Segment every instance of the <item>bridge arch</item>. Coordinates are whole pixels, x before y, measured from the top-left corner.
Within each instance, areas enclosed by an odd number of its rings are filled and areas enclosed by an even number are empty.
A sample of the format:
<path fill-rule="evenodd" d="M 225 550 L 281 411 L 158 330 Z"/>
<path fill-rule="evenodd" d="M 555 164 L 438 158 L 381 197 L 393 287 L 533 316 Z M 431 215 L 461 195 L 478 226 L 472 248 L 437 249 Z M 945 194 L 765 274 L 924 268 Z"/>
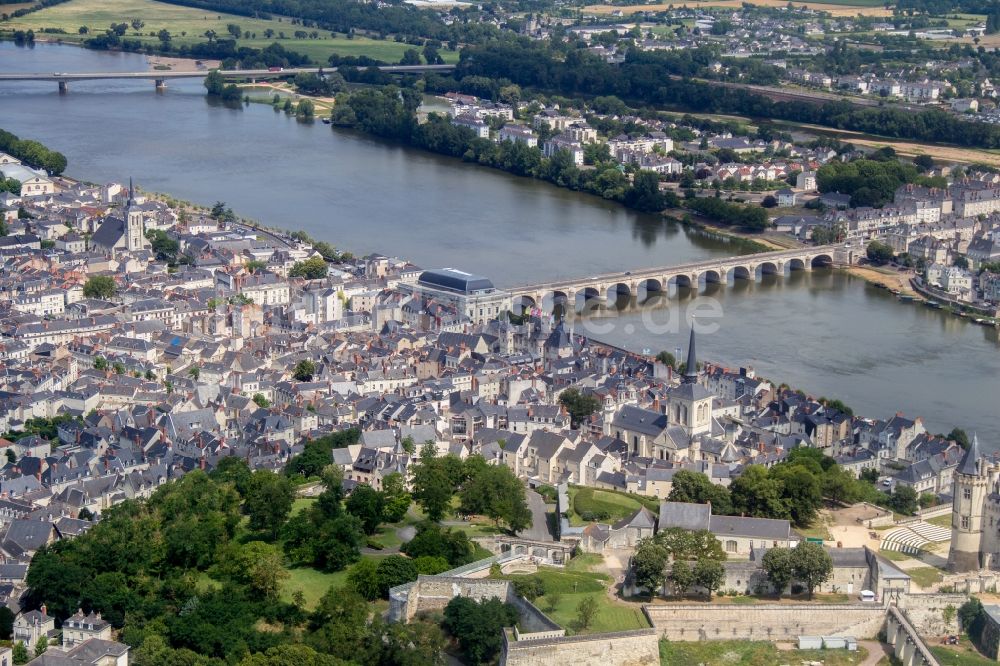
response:
<path fill-rule="evenodd" d="M 709 269 L 700 273 L 697 278 L 699 290 L 704 290 L 710 285 L 714 285 L 721 284 L 724 280 L 723 275 L 718 271 L 714 269 Z"/>
<path fill-rule="evenodd" d="M 603 295 L 600 289 L 592 286 L 588 286 L 577 290 L 575 298 L 575 303 L 577 310 L 585 310 L 591 307 L 595 307 L 601 303 L 603 299 Z"/>
<path fill-rule="evenodd" d="M 738 265 L 730 268 L 727 272 L 726 278 L 728 283 L 731 284 L 737 280 L 743 280 L 747 281 L 752 278 L 750 269 L 746 266 L 742 265 Z"/>
<path fill-rule="evenodd" d="M 813 268 L 830 268 L 833 264 L 833 259 L 831 255 L 825 253 L 814 256 L 810 259 L 810 266 Z"/>
<path fill-rule="evenodd" d="M 606 292 L 607 305 L 610 307 L 627 307 L 633 295 L 632 291 L 627 283 L 621 282 L 610 284 Z"/>
<path fill-rule="evenodd" d="M 786 268 L 785 272 L 790 273 L 794 271 L 800 271 L 808 269 L 804 260 L 800 258 L 792 258 L 786 262 L 785 267 Z"/>
<path fill-rule="evenodd" d="M 653 278 L 649 278 L 639 282 L 637 290 L 637 300 L 643 301 L 651 297 L 664 291 L 664 285 L 659 279 Z"/>
<path fill-rule="evenodd" d="M 512 297 L 511 307 L 513 312 L 516 314 L 521 315 L 529 311 L 538 306 L 538 304 L 534 298 L 527 294 L 520 294 Z"/>
<path fill-rule="evenodd" d="M 757 265 L 755 272 L 755 277 L 759 280 L 768 275 L 780 275 L 781 271 L 778 263 L 767 261 Z"/>

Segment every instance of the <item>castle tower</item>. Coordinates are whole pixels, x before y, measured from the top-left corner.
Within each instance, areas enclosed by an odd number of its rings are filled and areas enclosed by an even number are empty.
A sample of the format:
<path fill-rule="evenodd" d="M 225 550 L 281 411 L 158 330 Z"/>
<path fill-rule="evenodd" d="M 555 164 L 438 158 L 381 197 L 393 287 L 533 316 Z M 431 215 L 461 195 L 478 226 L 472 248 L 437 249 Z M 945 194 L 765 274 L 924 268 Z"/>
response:
<path fill-rule="evenodd" d="M 986 461 L 982 459 L 977 435 L 975 436 L 954 473 L 952 523 L 952 538 L 948 562 L 949 570 L 956 573 L 978 570 L 983 567 L 982 550 L 985 506 L 990 484 Z"/>

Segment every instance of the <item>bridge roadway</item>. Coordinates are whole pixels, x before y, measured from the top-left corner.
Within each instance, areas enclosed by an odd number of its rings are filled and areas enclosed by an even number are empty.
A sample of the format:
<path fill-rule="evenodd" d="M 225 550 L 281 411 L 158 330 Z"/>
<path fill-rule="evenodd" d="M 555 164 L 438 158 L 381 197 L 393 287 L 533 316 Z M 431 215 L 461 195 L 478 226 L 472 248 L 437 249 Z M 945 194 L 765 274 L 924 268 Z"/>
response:
<path fill-rule="evenodd" d="M 711 259 L 674 266 L 644 269 L 514 287 L 508 290 L 515 306 L 542 307 L 543 302 L 579 305 L 578 300 L 582 297 L 583 302 L 606 299 L 611 303 L 622 297 L 641 299 L 659 292 L 673 293 L 679 287 L 700 288 L 707 284 L 731 284 L 736 280 L 760 280 L 765 274 L 786 275 L 797 270 L 808 270 L 818 266 L 842 266 L 854 264 L 864 252 L 863 247 L 847 244 L 837 244 L 751 254 L 736 257 Z"/>
<path fill-rule="evenodd" d="M 45 73 L 12 73 L 0 72 L 0 82 L 17 81 L 50 81 L 58 83 L 61 91 L 66 91 L 70 82 L 77 81 L 104 80 L 125 80 L 134 79 L 153 80 L 158 88 L 163 88 L 167 79 L 204 78 L 210 72 L 206 70 L 177 72 L 151 70 L 138 72 L 67 72 Z M 252 80 L 293 76 L 300 73 L 336 72 L 336 68 L 300 67 L 272 71 L 267 69 L 217 70 L 224 79 L 248 79 Z M 387 65 L 378 67 L 381 71 L 389 73 L 415 73 L 431 71 L 448 71 L 454 69 L 454 64 L 440 65 Z"/>

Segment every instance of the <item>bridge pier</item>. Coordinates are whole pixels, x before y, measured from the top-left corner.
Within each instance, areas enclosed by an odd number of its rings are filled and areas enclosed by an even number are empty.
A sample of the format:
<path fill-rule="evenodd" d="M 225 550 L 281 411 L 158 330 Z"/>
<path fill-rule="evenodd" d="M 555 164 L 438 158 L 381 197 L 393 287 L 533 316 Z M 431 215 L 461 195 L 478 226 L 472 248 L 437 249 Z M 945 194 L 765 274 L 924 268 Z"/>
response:
<path fill-rule="evenodd" d="M 165 79 L 155 79 L 154 84 L 155 82 L 155 87 L 156 91 L 162 91 L 166 88 Z"/>
<path fill-rule="evenodd" d="M 58 89 L 60 94 L 64 94 L 68 92 L 68 82 L 64 81 L 59 81 L 58 84 Z"/>

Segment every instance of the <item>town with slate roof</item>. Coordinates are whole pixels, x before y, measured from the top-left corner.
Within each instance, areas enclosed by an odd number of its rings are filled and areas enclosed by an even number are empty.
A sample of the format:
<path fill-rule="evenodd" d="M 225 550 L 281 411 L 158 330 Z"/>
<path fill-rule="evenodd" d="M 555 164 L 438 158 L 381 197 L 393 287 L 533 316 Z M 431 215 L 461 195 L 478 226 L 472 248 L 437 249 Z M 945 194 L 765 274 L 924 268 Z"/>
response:
<path fill-rule="evenodd" d="M 952 438 L 928 433 L 920 417 L 864 415 L 762 378 L 750 367 L 728 368 L 698 357 L 695 326 L 686 341 L 686 362 L 632 353 L 578 335 L 570 323 L 538 312 L 508 318 L 512 297 L 487 278 L 452 268 L 423 270 L 402 258 L 322 254 L 308 239 L 169 204 L 117 183 L 95 186 L 57 179 L 57 190 L 19 199 L 23 215 L 7 216 L 8 242 L 0 248 L 0 430 L 4 464 L 0 471 L 0 599 L 15 615 L 14 637 L 31 651 L 42 638 L 61 646 L 31 664 L 128 664 L 128 650 L 98 613 L 79 611 L 57 628 L 45 609 L 25 606 L 29 565 L 38 550 L 84 534 L 106 511 L 127 500 L 148 498 L 159 488 L 197 470 L 211 471 L 229 456 L 241 459 L 253 470 L 281 471 L 311 440 L 356 428 L 357 442 L 332 451 L 329 463 L 342 471 L 346 493 L 364 484 L 379 491 L 390 474 L 411 481 L 418 446 L 463 460 L 474 455 L 511 470 L 538 500 L 535 528 L 520 541 L 485 538 L 482 546 L 559 567 L 574 553 L 590 553 L 618 564 L 620 594 L 651 594 L 628 564 L 639 548 L 677 530 L 711 534 L 726 559 L 720 590 L 743 595 L 773 590 L 764 566 L 766 552 L 821 541 L 834 567 L 817 592 L 854 598 L 865 590 L 881 601 L 925 590 L 883 553 L 909 550 L 905 525 L 884 535 L 869 527 L 892 513 L 870 504 L 872 515 L 850 524 L 863 538 L 846 543 L 838 528 L 818 538 L 794 525 L 794 516 L 740 515 L 702 498 L 677 499 L 693 476 L 727 492 L 738 487 L 745 470 L 781 467 L 798 449 L 810 449 L 853 478 L 868 479 L 885 498 L 908 497 L 957 516 L 951 559 L 953 572 L 990 569 L 1000 551 L 992 519 L 1000 520 L 997 461 Z M 626 498 L 635 508 L 623 514 L 576 510 L 582 494 Z M 556 500 L 546 506 L 537 490 Z"/>

